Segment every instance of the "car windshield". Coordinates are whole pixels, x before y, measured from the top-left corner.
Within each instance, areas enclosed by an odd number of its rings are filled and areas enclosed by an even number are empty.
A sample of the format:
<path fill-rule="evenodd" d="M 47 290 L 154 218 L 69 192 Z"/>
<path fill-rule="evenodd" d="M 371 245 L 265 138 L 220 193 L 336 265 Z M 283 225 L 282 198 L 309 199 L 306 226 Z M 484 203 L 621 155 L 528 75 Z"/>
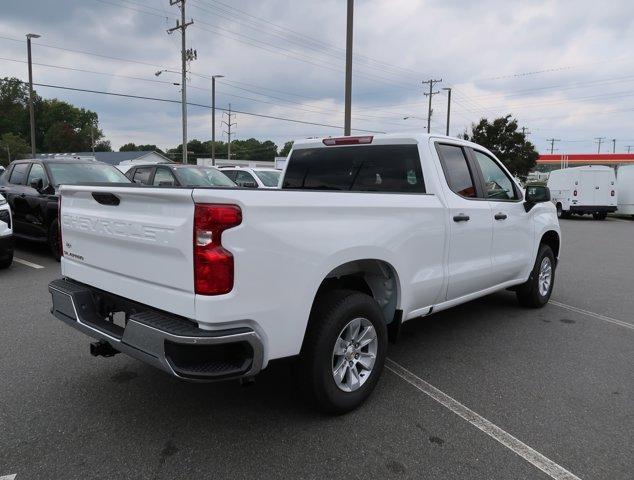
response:
<path fill-rule="evenodd" d="M 254 172 L 266 187 L 277 187 L 279 183 L 279 180 L 281 172 L 280 171 L 266 170 L 254 170 Z"/>
<path fill-rule="evenodd" d="M 186 167 L 175 168 L 174 170 L 181 184 L 188 186 L 213 186 L 236 187 L 235 183 L 220 171 L 214 168 Z"/>
<path fill-rule="evenodd" d="M 87 183 L 130 183 L 129 179 L 117 169 L 109 165 L 94 163 L 50 163 L 48 167 L 52 176 L 52 183 L 55 185 L 63 185 Z"/>

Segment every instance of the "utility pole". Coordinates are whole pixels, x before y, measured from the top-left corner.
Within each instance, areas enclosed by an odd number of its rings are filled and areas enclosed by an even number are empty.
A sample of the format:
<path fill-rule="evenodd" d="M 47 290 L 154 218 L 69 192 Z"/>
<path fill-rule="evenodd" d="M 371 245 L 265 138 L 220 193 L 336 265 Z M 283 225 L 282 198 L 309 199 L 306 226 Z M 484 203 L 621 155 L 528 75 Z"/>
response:
<path fill-rule="evenodd" d="M 351 116 L 352 86 L 352 66 L 353 32 L 354 0 L 347 0 L 347 18 L 346 41 L 346 60 L 345 83 L 345 100 L 344 123 L 344 135 L 347 136 L 351 135 Z"/>
<path fill-rule="evenodd" d="M 215 109 L 215 86 L 216 78 L 223 78 L 223 75 L 213 75 L 212 78 L 212 165 L 215 166 Z"/>
<path fill-rule="evenodd" d="M 31 145 L 31 150 L 32 158 L 35 159 L 36 155 L 35 128 L 34 108 L 33 99 L 33 85 L 32 66 L 31 43 L 31 38 L 40 38 L 40 35 L 32 33 L 28 33 L 26 36 L 27 40 L 27 54 L 28 66 L 29 88 L 29 109 L 30 123 Z"/>
<path fill-rule="evenodd" d="M 528 134 L 529 135 L 533 132 L 528 131 L 528 128 L 524 126 L 521 129 L 524 136 L 525 138 Z"/>
<path fill-rule="evenodd" d="M 613 153 L 612 151 L 613 155 L 615 153 L 616 143 L 616 139 L 612 139 L 613 147 Z"/>
<path fill-rule="evenodd" d="M 630 154 L 631 150 L 632 146 L 633 148 L 634 146 L 630 145 L 628 145 L 626 146 L 627 150 L 627 153 Z"/>
<path fill-rule="evenodd" d="M 449 136 L 450 124 L 450 116 L 451 102 L 451 98 L 452 88 L 448 87 L 446 87 L 442 89 L 448 92 L 448 94 L 447 113 L 446 128 L 446 136 Z"/>
<path fill-rule="evenodd" d="M 429 96 L 428 116 L 427 119 L 427 133 L 430 133 L 431 120 L 432 110 L 432 96 L 439 93 L 439 91 L 433 92 L 433 88 L 436 83 L 441 83 L 443 79 L 437 80 L 430 79 L 430 80 L 421 82 L 424 84 L 429 84 L 429 93 L 424 93 L 425 96 Z"/>
<path fill-rule="evenodd" d="M 551 156 L 553 154 L 555 150 L 554 147 L 554 143 L 557 142 L 561 141 L 560 139 L 550 138 L 552 139 L 547 139 L 548 143 L 549 141 L 551 145 L 550 148 L 550 152 Z"/>
<path fill-rule="evenodd" d="M 193 19 L 186 23 L 185 16 L 185 4 L 186 0 L 170 0 L 170 6 L 180 4 L 181 16 L 181 21 L 176 20 L 176 26 L 167 30 L 168 34 L 170 34 L 177 30 L 181 30 L 181 72 L 182 114 L 182 163 L 187 164 L 187 107 L 186 84 L 186 74 L 187 60 L 195 58 L 196 51 L 187 51 L 186 46 L 186 28 L 193 24 Z"/>
<path fill-rule="evenodd" d="M 93 157 L 95 152 L 94 133 L 94 126 L 92 122 L 91 123 L 91 146 L 93 155 Z"/>
<path fill-rule="evenodd" d="M 605 137 L 596 137 L 595 139 L 598 144 L 598 149 L 597 153 L 600 154 L 601 149 L 601 145 L 605 139 Z"/>
<path fill-rule="evenodd" d="M 227 126 L 227 130 L 223 133 L 227 134 L 228 140 L 228 150 L 227 159 L 231 161 L 231 145 L 232 127 L 237 126 L 237 122 L 233 122 L 232 119 L 236 114 L 231 114 L 231 105 L 229 103 L 228 112 L 223 112 L 223 116 L 227 113 L 227 121 L 223 120 L 222 123 Z"/>

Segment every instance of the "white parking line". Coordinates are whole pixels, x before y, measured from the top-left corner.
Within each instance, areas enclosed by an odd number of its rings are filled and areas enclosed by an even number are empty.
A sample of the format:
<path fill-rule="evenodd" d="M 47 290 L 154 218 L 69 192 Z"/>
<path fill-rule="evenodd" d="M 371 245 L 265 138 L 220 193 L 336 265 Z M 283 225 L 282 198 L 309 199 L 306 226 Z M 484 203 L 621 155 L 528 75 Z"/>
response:
<path fill-rule="evenodd" d="M 17 474 L 12 474 L 10 475 L 1 476 L 0 479 L 1 480 L 13 480 L 15 479 Z"/>
<path fill-rule="evenodd" d="M 21 264 L 28 266 L 35 269 L 41 269 L 45 268 L 45 267 L 28 261 L 20 258 L 14 257 L 14 261 Z M 0 480 L 4 480 L 1 476 Z"/>
<path fill-rule="evenodd" d="M 634 325 L 614 318 L 599 314 L 586 310 L 559 302 L 550 299 L 549 303 L 562 308 L 578 313 L 611 323 L 627 328 L 634 330 Z"/>
<path fill-rule="evenodd" d="M 399 364 L 388 358 L 386 362 L 386 368 L 451 411 L 482 431 L 507 448 L 551 477 L 556 480 L 581 480 L 577 476 L 554 462 L 483 417 L 435 387 L 420 378 Z"/>

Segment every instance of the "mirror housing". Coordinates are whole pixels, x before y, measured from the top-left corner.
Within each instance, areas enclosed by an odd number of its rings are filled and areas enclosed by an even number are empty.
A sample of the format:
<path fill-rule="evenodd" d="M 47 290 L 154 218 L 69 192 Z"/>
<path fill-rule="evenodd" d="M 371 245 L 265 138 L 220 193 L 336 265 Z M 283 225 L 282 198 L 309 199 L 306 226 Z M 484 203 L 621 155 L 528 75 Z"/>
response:
<path fill-rule="evenodd" d="M 551 201 L 550 189 L 546 186 L 538 185 L 530 185 L 526 187 L 525 194 L 525 200 L 524 204 L 526 212 L 530 211 L 537 203 L 542 203 Z"/>
<path fill-rule="evenodd" d="M 30 183 L 30 187 L 36 190 L 41 193 L 43 189 L 43 180 L 40 178 Z"/>

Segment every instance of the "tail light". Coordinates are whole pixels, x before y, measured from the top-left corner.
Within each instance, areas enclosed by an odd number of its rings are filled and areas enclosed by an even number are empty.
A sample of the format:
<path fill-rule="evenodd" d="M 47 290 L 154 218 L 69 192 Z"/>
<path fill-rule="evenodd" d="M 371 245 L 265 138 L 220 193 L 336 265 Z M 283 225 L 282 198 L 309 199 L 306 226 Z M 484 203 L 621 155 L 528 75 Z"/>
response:
<path fill-rule="evenodd" d="M 576 198 L 577 194 L 577 190 L 574 190 L 573 192 L 573 196 L 575 196 Z"/>
<path fill-rule="evenodd" d="M 615 195 L 615 191 L 613 190 L 611 190 L 611 196 L 614 197 Z"/>
<path fill-rule="evenodd" d="M 196 204 L 194 215 L 194 236 L 193 240 L 194 258 L 194 273 L 195 293 L 202 295 L 219 295 L 228 293 L 233 289 L 234 279 L 234 262 L 233 255 L 221 245 L 222 232 L 240 224 L 242 220 L 242 214 L 240 208 L 235 205 L 213 204 Z"/>
<path fill-rule="evenodd" d="M 371 144 L 373 140 L 373 136 L 347 136 L 349 137 L 327 138 L 322 140 L 323 144 L 327 146 L 344 145 L 367 144 Z"/>

